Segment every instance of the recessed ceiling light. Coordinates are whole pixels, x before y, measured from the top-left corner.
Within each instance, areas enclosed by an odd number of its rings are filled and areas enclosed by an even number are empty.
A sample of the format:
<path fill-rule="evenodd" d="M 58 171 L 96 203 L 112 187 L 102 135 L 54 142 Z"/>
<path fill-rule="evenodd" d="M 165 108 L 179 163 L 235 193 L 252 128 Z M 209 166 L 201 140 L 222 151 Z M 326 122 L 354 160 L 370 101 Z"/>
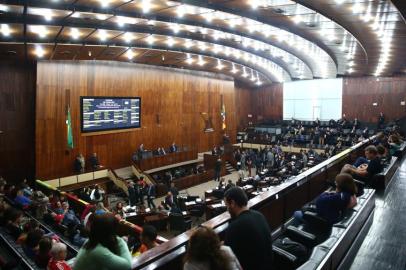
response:
<path fill-rule="evenodd" d="M 134 35 L 131 33 L 127 32 L 123 35 L 123 40 L 124 38 L 125 42 L 129 43 L 134 39 Z"/>
<path fill-rule="evenodd" d="M 10 34 L 11 32 L 8 24 L 1 24 L 1 28 L 0 30 L 2 34 L 2 35 L 7 37 L 11 35 Z"/>
<path fill-rule="evenodd" d="M 45 51 L 43 49 L 41 45 L 36 45 L 34 53 L 38 56 L 37 57 L 41 58 L 45 55 Z"/>
<path fill-rule="evenodd" d="M 32 31 L 33 32 L 39 35 L 40 38 L 45 38 L 47 36 L 48 32 L 47 28 L 44 26 L 40 26 L 36 25 L 31 27 Z"/>
<path fill-rule="evenodd" d="M 107 38 L 107 32 L 104 30 L 99 30 L 98 32 L 98 36 L 101 41 L 105 41 Z"/>
<path fill-rule="evenodd" d="M 151 35 L 149 36 L 148 36 L 146 40 L 149 45 L 150 43 L 150 45 L 154 43 L 155 42 L 155 38 Z"/>
<path fill-rule="evenodd" d="M 150 0 L 142 0 L 142 7 L 143 13 L 149 13 L 151 8 L 151 5 Z"/>
<path fill-rule="evenodd" d="M 78 39 L 80 37 L 80 33 L 78 29 L 76 28 L 71 28 L 70 34 L 73 39 Z"/>

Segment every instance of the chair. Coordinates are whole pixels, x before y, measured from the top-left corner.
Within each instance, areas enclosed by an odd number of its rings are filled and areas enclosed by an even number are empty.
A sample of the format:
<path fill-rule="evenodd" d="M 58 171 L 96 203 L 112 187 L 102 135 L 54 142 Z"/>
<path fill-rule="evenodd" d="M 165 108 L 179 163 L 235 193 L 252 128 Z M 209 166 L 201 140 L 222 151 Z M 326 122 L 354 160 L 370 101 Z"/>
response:
<path fill-rule="evenodd" d="M 198 223 L 198 222 L 203 220 L 203 216 L 205 212 L 204 210 L 205 210 L 203 206 L 197 206 L 189 210 L 190 214 L 192 218 L 192 222 L 194 223 Z"/>
<path fill-rule="evenodd" d="M 170 230 L 173 231 L 177 231 L 181 233 L 182 233 L 191 228 L 191 220 L 185 220 L 182 214 L 172 213 L 169 216 L 169 222 Z"/>

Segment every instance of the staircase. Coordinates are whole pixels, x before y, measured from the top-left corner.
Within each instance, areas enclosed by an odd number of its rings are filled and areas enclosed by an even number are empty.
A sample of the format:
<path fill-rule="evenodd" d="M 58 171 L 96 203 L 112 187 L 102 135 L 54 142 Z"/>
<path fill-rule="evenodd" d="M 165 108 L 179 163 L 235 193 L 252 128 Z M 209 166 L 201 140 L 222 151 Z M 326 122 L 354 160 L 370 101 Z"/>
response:
<path fill-rule="evenodd" d="M 225 161 L 225 166 L 227 174 L 227 175 L 230 174 L 231 174 L 236 171 L 232 165 L 227 161 Z"/>

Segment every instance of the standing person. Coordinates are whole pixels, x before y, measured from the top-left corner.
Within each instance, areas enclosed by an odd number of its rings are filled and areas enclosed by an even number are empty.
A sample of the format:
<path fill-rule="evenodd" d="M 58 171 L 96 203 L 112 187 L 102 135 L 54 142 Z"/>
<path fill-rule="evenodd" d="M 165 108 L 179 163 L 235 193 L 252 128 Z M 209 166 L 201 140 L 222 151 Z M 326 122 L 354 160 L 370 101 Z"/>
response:
<path fill-rule="evenodd" d="M 128 185 L 128 193 L 130 206 L 135 206 L 138 202 L 138 198 L 137 198 L 135 189 L 134 184 L 131 180 Z"/>
<path fill-rule="evenodd" d="M 85 162 L 84 158 L 82 154 L 79 154 L 76 158 L 74 162 L 74 169 L 75 173 L 83 173 L 85 169 Z"/>
<path fill-rule="evenodd" d="M 378 129 L 383 129 L 385 121 L 385 117 L 383 113 L 384 112 L 380 112 L 380 114 L 378 118 Z"/>
<path fill-rule="evenodd" d="M 172 153 L 177 152 L 178 148 L 175 143 L 174 141 L 170 147 L 170 152 Z"/>
<path fill-rule="evenodd" d="M 270 269 L 272 264 L 272 245 L 271 232 L 264 216 L 260 213 L 256 211 L 248 209 L 247 205 L 248 199 L 244 191 L 238 187 L 232 187 L 225 193 L 224 200 L 232 219 L 230 222 L 226 232 L 224 244 L 230 247 L 237 257 L 241 265 L 244 270 L 261 270 Z"/>
<path fill-rule="evenodd" d="M 103 196 L 104 192 L 97 184 L 93 187 L 95 188 L 91 191 L 90 198 L 93 202 L 102 202 L 103 200 Z"/>
<path fill-rule="evenodd" d="M 222 162 L 220 158 L 216 160 L 214 171 L 215 172 L 214 176 L 214 180 L 216 181 L 220 181 L 221 172 Z"/>
<path fill-rule="evenodd" d="M 155 187 L 153 184 L 147 184 L 145 194 L 146 192 L 147 198 L 147 203 L 149 208 L 153 208 L 155 209 L 156 207 L 153 200 L 154 200 L 156 196 L 156 192 Z"/>
<path fill-rule="evenodd" d="M 183 270 L 241 270 L 242 268 L 236 257 L 230 247 L 221 245 L 219 238 L 213 230 L 207 227 L 200 227 L 191 235 L 187 248 Z"/>
<path fill-rule="evenodd" d="M 250 156 L 248 156 L 246 160 L 246 164 L 248 169 L 248 176 L 251 177 L 252 175 L 252 160 Z"/>
<path fill-rule="evenodd" d="M 91 226 L 89 239 L 79 251 L 74 267 L 74 270 L 86 270 L 115 269 L 119 270 L 131 269 L 131 255 L 125 241 L 121 238 L 117 236 L 118 219 L 112 214 L 105 214 L 103 215 L 95 216 Z"/>
<path fill-rule="evenodd" d="M 89 160 L 92 168 L 95 169 L 97 169 L 101 167 L 99 162 L 98 157 L 96 153 L 93 153 Z"/>

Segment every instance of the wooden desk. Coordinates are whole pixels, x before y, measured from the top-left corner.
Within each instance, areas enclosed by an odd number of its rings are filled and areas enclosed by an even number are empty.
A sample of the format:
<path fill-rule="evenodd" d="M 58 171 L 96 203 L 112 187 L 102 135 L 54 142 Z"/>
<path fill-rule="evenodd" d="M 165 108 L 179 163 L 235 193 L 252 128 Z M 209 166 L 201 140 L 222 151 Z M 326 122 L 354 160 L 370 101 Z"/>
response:
<path fill-rule="evenodd" d="M 189 160 L 193 160 L 197 159 L 197 152 L 196 150 L 192 150 L 190 151 L 186 151 L 170 153 L 167 154 L 162 156 L 154 156 L 150 158 L 146 159 L 143 159 L 135 162 L 142 171 L 146 171 L 152 169 L 178 163 Z"/>

